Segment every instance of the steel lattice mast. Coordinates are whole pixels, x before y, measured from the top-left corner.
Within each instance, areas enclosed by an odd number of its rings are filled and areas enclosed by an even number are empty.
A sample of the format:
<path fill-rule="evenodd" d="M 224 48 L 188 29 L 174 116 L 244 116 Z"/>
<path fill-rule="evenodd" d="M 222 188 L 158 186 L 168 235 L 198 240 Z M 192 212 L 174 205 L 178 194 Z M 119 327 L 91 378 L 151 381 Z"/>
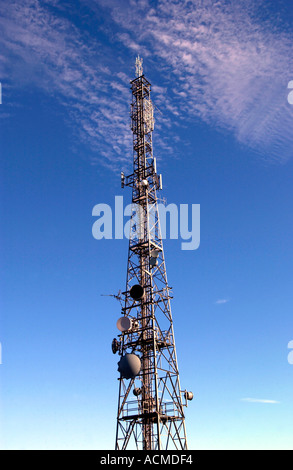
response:
<path fill-rule="evenodd" d="M 134 158 L 133 173 L 126 177 L 121 173 L 122 187 L 129 185 L 132 189 L 132 199 L 133 209 L 131 217 L 126 290 L 123 294 L 124 298 L 123 316 L 118 320 L 117 325 L 121 333 L 112 343 L 113 353 L 119 352 L 121 358 L 118 364 L 120 373 L 116 439 L 115 450 L 135 449 L 152 450 L 187 449 L 187 444 L 184 412 L 183 408 L 193 396 L 191 392 L 181 391 L 180 386 L 170 303 L 171 291 L 167 279 L 159 217 L 157 192 L 162 186 L 161 177 L 156 172 L 156 161 L 153 156 L 152 141 L 152 132 L 154 127 L 153 106 L 150 97 L 151 86 L 142 73 L 142 61 L 138 56 L 136 63 L 136 78 L 131 81 L 132 98 L 131 113 Z M 181 400 L 184 395 L 185 403 Z"/>

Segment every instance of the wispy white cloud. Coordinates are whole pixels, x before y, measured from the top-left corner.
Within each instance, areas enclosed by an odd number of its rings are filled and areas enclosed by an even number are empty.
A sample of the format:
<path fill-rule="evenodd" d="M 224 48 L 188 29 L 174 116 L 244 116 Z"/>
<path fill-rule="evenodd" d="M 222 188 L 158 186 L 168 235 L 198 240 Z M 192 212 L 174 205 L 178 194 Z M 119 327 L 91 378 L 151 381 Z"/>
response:
<path fill-rule="evenodd" d="M 281 402 L 274 400 L 265 399 L 247 398 L 242 398 L 241 401 L 251 403 L 271 404 L 278 404 Z"/>
<path fill-rule="evenodd" d="M 94 20 L 100 24 L 104 35 L 108 35 L 110 45 L 99 42 L 98 36 L 73 21 L 74 15 L 69 15 L 65 4 L 57 0 L 22 0 L 12 0 L 1 4 L 0 33 L 0 79 L 21 86 L 33 83 L 60 100 L 67 110 L 67 115 L 79 138 L 102 156 L 104 164 L 114 167 L 128 164 L 133 140 L 129 127 L 129 104 L 130 96 L 127 70 L 124 64 L 127 50 L 129 62 L 138 52 L 143 55 L 146 74 L 152 70 L 161 80 L 153 85 L 153 99 L 157 108 L 156 125 L 160 131 L 160 139 L 155 140 L 156 147 L 172 153 L 178 126 L 195 125 L 195 119 L 200 119 L 218 129 L 228 131 L 238 141 L 259 153 L 263 158 L 284 162 L 292 156 L 293 142 L 292 126 L 293 108 L 287 102 L 288 84 L 293 74 L 292 34 L 276 25 L 274 18 L 260 18 L 258 7 L 268 2 L 247 0 L 193 0 L 189 1 L 161 0 L 150 2 L 146 0 L 81 0 L 73 6 L 79 15 L 78 6 L 91 9 Z M 172 125 L 172 145 L 168 144 L 166 136 Z"/>
<path fill-rule="evenodd" d="M 216 127 L 230 131 L 239 142 L 248 146 L 269 160 L 285 161 L 292 156 L 293 137 L 289 130 L 292 126 L 293 112 L 287 102 L 287 85 L 293 71 L 292 36 L 276 25 L 274 17 L 262 19 L 260 13 L 263 2 L 237 1 L 195 0 L 191 1 L 159 0 L 155 9 L 145 1 L 143 5 L 133 0 L 130 7 L 119 10 L 115 8 L 112 12 L 113 19 L 127 31 L 127 36 L 119 35 L 126 47 L 132 47 L 130 41 L 135 42 L 135 47 L 148 48 L 148 54 L 160 61 L 162 69 L 173 85 L 165 99 L 165 108 L 171 113 L 184 119 L 198 117 Z"/>
<path fill-rule="evenodd" d="M 215 304 L 220 305 L 225 304 L 229 302 L 229 299 L 218 299 L 215 303 Z"/>
<path fill-rule="evenodd" d="M 36 0 L 23 0 L 22 2 L 14 1 L 2 5 L 0 24 L 1 37 L 0 42 L 5 60 L 0 60 L 0 64 L 4 86 L 10 84 L 10 96 L 13 92 L 13 87 L 33 85 L 41 88 L 60 102 L 67 110 L 67 119 L 74 128 L 75 139 L 84 142 L 94 150 L 99 151 L 100 161 L 114 169 L 116 163 L 120 166 L 126 160 L 125 149 L 131 149 L 131 136 L 127 117 L 129 113 L 129 85 L 125 81 L 125 76 L 111 71 L 107 63 L 107 50 L 94 38 L 88 39 L 69 19 L 52 11 L 48 6 L 60 7 L 60 3 L 54 1 L 40 2 Z"/>

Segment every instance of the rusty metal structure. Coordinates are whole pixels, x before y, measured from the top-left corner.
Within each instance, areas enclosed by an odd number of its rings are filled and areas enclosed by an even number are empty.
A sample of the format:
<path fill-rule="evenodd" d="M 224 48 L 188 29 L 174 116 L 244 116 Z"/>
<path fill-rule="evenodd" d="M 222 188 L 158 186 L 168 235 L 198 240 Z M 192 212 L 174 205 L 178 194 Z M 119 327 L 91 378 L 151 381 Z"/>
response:
<path fill-rule="evenodd" d="M 182 450 L 187 449 L 184 408 L 193 397 L 192 392 L 182 391 L 180 386 L 170 301 L 172 297 L 172 290 L 168 284 L 160 226 L 160 220 L 157 208 L 158 202 L 157 192 L 162 189 L 162 177 L 157 174 L 156 160 L 153 155 L 152 134 L 154 127 L 154 118 L 153 105 L 150 97 L 151 85 L 143 74 L 142 61 L 138 56 L 136 60 L 136 78 L 130 82 L 132 94 L 131 115 L 131 127 L 133 135 L 133 173 L 127 177 L 121 172 L 121 184 L 132 188 L 132 213 L 130 219 L 130 230 L 126 288 L 121 294 L 122 317 L 116 322 L 120 333 L 112 342 L 112 352 L 121 355 L 118 363 L 119 379 L 119 392 L 115 449 L 120 450 L 132 449 L 143 450 Z"/>

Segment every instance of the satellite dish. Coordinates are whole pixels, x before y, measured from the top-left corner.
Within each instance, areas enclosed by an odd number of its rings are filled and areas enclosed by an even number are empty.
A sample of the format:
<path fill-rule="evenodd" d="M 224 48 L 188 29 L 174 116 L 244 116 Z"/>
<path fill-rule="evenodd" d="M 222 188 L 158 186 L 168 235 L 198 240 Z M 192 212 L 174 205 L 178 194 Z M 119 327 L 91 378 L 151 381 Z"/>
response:
<path fill-rule="evenodd" d="M 143 287 L 141 285 L 137 284 L 135 285 L 133 285 L 130 290 L 130 296 L 135 300 L 139 300 L 143 297 L 144 291 Z"/>
<path fill-rule="evenodd" d="M 194 396 L 192 392 L 188 392 L 186 389 L 184 392 L 185 399 L 190 401 L 192 400 Z"/>
<path fill-rule="evenodd" d="M 128 330 L 131 329 L 132 323 L 130 319 L 128 317 L 124 316 L 122 317 L 120 317 L 117 322 L 116 325 L 119 331 L 123 332 Z"/>
<path fill-rule="evenodd" d="M 150 266 L 153 267 L 157 265 L 159 253 L 160 253 L 160 250 L 152 250 L 150 253 Z"/>
<path fill-rule="evenodd" d="M 113 354 L 116 354 L 119 350 L 119 343 L 117 339 L 115 338 L 114 338 L 111 345 L 112 346 L 112 350 Z"/>
<path fill-rule="evenodd" d="M 122 377 L 126 379 L 132 379 L 136 377 L 139 373 L 141 368 L 141 362 L 138 356 L 134 354 L 125 354 L 125 355 L 121 357 L 120 361 L 118 363 L 118 370 L 121 374 Z"/>

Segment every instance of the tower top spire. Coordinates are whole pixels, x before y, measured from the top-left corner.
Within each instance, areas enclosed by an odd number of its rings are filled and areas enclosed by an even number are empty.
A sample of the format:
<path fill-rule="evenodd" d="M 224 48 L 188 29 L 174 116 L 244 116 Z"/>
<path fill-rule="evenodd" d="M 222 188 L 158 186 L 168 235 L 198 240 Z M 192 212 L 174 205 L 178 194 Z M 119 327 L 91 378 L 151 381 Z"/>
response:
<path fill-rule="evenodd" d="M 143 68 L 142 66 L 143 60 L 144 59 L 140 58 L 139 53 L 138 56 L 137 55 L 135 65 L 136 73 L 136 77 L 140 77 L 143 73 Z"/>

